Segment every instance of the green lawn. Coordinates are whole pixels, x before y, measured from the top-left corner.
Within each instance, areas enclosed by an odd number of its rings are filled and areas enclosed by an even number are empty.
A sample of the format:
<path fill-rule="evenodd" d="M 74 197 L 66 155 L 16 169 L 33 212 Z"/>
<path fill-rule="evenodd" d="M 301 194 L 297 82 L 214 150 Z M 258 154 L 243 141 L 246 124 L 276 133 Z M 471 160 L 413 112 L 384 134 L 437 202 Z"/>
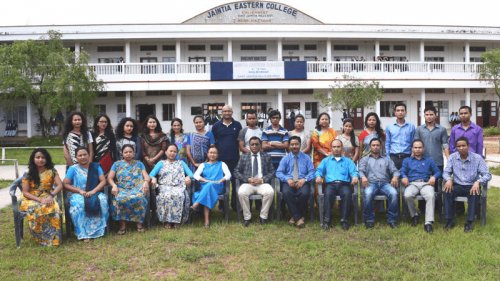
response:
<path fill-rule="evenodd" d="M 12 180 L 1 180 L 0 178 L 0 189 L 2 189 L 8 187 L 12 182 Z"/>
<path fill-rule="evenodd" d="M 347 232 L 342 231 L 337 224 L 333 230 L 326 232 L 321 229 L 317 222 L 309 223 L 305 229 L 299 230 L 282 223 L 263 226 L 253 224 L 246 229 L 232 218 L 229 224 L 216 221 L 210 230 L 204 230 L 199 218 L 191 225 L 185 226 L 179 230 L 168 230 L 158 227 L 141 234 L 131 230 L 124 236 L 110 235 L 87 244 L 74 239 L 66 240 L 60 248 L 46 248 L 35 245 L 29 238 L 29 232 L 25 229 L 26 238 L 19 250 L 15 246 L 11 208 L 0 209 L 0 273 L 4 280 L 36 280 L 41 279 L 58 280 L 131 279 L 230 280 L 459 280 L 500 280 L 500 220 L 497 215 L 500 211 L 500 188 L 490 189 L 488 203 L 488 218 L 486 226 L 482 227 L 476 222 L 474 232 L 467 234 L 463 233 L 463 217 L 459 218 L 457 227 L 447 233 L 437 222 L 433 235 L 427 235 L 420 224 L 416 229 L 403 222 L 396 230 L 390 229 L 383 221 L 383 217 L 378 217 L 375 229 L 367 230 L 362 226 L 353 227 Z M 215 215 L 217 221 L 221 214 L 217 211 Z"/>
<path fill-rule="evenodd" d="M 500 176 L 500 166 L 496 166 L 498 167 L 490 167 L 489 170 L 491 174 L 495 175 Z"/>
<path fill-rule="evenodd" d="M 12 149 L 6 148 L 5 159 L 17 159 L 20 166 L 21 165 L 27 165 L 30 156 L 33 149 L 22 148 Z M 62 145 L 61 148 L 51 148 L 47 149 L 51 156 L 54 164 L 65 164 Z M 4 161 L 6 162 L 0 165 L 13 165 L 12 161 Z"/>

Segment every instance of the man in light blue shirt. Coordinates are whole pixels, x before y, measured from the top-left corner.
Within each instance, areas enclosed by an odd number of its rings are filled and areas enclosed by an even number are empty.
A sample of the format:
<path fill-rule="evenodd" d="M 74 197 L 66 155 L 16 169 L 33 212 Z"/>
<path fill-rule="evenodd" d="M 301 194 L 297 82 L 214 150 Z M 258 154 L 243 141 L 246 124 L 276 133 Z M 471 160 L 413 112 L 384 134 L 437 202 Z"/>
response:
<path fill-rule="evenodd" d="M 332 154 L 321 161 L 315 172 L 316 183 L 320 184 L 323 183 L 323 176 L 327 186 L 324 189 L 325 196 L 323 229 L 328 230 L 330 227 L 332 205 L 335 201 L 336 196 L 339 195 L 342 201 L 341 208 L 341 225 L 344 230 L 349 230 L 349 225 L 348 220 L 351 208 L 352 194 L 351 185 L 357 186 L 358 182 L 358 174 L 354 162 L 350 159 L 342 156 L 343 148 L 343 143 L 339 140 L 334 140 L 332 143 Z"/>
<path fill-rule="evenodd" d="M 396 118 L 396 122 L 387 126 L 385 131 L 386 135 L 386 141 L 385 146 L 386 152 L 390 157 L 392 159 L 398 170 L 402 167 L 403 160 L 411 155 L 411 145 L 414 138 L 415 132 L 415 127 L 412 123 L 407 123 L 405 119 L 406 113 L 406 105 L 402 103 L 397 103 L 394 107 L 394 114 Z"/>
<path fill-rule="evenodd" d="M 289 223 L 301 228 L 305 226 L 304 219 L 307 208 L 307 204 L 311 191 L 311 186 L 310 181 L 314 179 L 314 167 L 310 156 L 300 151 L 301 145 L 301 140 L 299 136 L 292 136 L 289 141 L 289 146 L 291 153 L 289 153 L 282 159 L 276 172 L 276 176 L 282 183 L 284 199 L 292 216 Z"/>
<path fill-rule="evenodd" d="M 469 140 L 464 136 L 456 139 L 456 144 L 457 152 L 452 153 L 449 158 L 447 165 L 443 173 L 443 177 L 445 184 L 443 188 L 444 196 L 445 219 L 447 220 L 445 228 L 447 230 L 455 227 L 455 214 L 454 201 L 457 196 L 467 196 L 468 207 L 467 214 L 467 220 L 464 227 L 464 231 L 469 232 L 473 230 L 472 225 L 474 218 L 476 206 L 480 199 L 480 185 L 486 185 L 489 180 L 491 180 L 491 175 L 485 162 L 481 155 L 469 151 Z"/>
<path fill-rule="evenodd" d="M 388 198 L 389 203 L 387 217 L 387 221 L 391 228 L 396 228 L 399 211 L 399 200 L 398 193 L 395 188 L 398 183 L 399 172 L 390 158 L 384 157 L 381 153 L 381 142 L 379 138 L 375 138 L 370 141 L 370 154 L 362 158 L 359 163 L 359 173 L 362 185 L 365 188 L 364 193 L 364 209 L 363 214 L 366 228 L 373 228 L 374 224 L 375 216 L 373 208 L 373 199 L 379 192 Z"/>

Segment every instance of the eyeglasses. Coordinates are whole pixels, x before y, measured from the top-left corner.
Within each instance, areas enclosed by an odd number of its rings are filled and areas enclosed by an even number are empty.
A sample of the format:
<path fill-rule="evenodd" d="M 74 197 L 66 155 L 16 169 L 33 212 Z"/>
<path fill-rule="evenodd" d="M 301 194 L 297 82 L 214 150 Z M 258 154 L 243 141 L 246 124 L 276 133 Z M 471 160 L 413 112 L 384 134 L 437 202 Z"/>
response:
<path fill-rule="evenodd" d="M 251 143 L 250 146 L 256 146 L 256 147 L 261 145 L 259 144 L 261 143 Z"/>

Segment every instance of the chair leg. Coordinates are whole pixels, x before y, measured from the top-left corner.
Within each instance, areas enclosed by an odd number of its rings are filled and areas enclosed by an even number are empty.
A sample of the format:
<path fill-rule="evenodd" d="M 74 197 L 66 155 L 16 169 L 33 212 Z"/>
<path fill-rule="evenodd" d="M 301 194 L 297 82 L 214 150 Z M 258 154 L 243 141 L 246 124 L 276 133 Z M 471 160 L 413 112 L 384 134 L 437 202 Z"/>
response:
<path fill-rule="evenodd" d="M 481 197 L 480 201 L 481 219 L 481 224 L 483 227 L 486 223 L 486 208 L 487 198 L 485 197 Z"/>
<path fill-rule="evenodd" d="M 238 222 L 241 222 L 242 220 L 242 213 L 241 215 L 242 210 L 241 205 L 239 199 L 239 197 L 236 203 L 237 205 L 237 216 Z"/>
<path fill-rule="evenodd" d="M 224 199 L 224 212 L 225 222 L 228 223 L 229 219 L 229 197 L 227 194 Z"/>
<path fill-rule="evenodd" d="M 318 203 L 319 215 L 319 219 L 320 225 L 323 225 L 324 213 L 324 194 L 318 194 Z"/>
<path fill-rule="evenodd" d="M 311 192 L 311 195 L 309 199 L 308 206 L 310 218 L 311 223 L 313 220 L 314 222 L 314 194 L 315 193 Z"/>
<path fill-rule="evenodd" d="M 24 224 L 24 220 L 22 215 L 20 215 L 19 223 L 19 227 L 20 235 L 21 239 L 24 239 L 24 227 L 23 229 Z"/>
<path fill-rule="evenodd" d="M 281 192 L 277 194 L 277 205 L 276 216 L 276 220 L 279 221 L 281 220 L 281 214 L 282 202 L 283 196 Z"/>
<path fill-rule="evenodd" d="M 357 225 L 358 223 L 358 199 L 357 195 L 353 195 L 353 204 L 352 204 L 354 211 L 353 210 L 354 220 L 354 224 Z"/>
<path fill-rule="evenodd" d="M 19 218 L 20 214 L 18 213 L 14 213 L 14 222 L 16 246 L 18 248 L 20 248 L 21 240 L 20 228 L 19 223 Z"/>

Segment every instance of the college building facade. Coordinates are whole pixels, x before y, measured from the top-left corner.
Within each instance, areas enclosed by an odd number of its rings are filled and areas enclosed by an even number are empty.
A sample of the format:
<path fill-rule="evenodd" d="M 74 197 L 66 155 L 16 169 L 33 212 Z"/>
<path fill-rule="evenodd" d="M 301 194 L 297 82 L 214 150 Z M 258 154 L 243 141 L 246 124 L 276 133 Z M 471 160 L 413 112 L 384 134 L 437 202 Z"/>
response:
<path fill-rule="evenodd" d="M 74 50 L 76 57 L 83 50 L 90 55 L 90 67 L 104 83 L 106 89 L 94 100 L 98 111 L 108 114 L 115 126 L 122 117 L 129 116 L 141 120 L 151 113 L 155 113 L 165 130 L 170 129 L 170 122 L 175 116 L 184 119 L 184 131 L 194 131 L 192 120 L 194 115 L 220 112 L 224 104 L 232 104 L 236 120 L 243 120 L 245 111 L 252 109 L 265 113 L 269 108 L 278 109 L 285 116 L 292 110 L 298 110 L 306 117 L 306 129 L 312 129 L 320 112 L 327 111 L 332 115 L 332 127 L 340 129 L 342 112 L 333 112 L 314 98 L 313 94 L 319 92 L 328 94 L 333 83 L 352 80 L 378 81 L 384 90 L 384 98 L 373 107 L 353 109 L 356 129 L 362 129 L 364 115 L 372 110 L 378 113 L 384 126 L 391 122 L 393 105 L 402 100 L 408 107 L 408 120 L 415 124 L 421 124 L 423 106 L 433 104 L 438 110 L 441 124 L 449 128 L 448 117 L 462 105 L 471 105 L 473 112 L 472 120 L 484 127 L 496 124 L 498 116 L 497 107 L 498 101 L 490 84 L 479 79 L 481 52 L 500 47 L 500 27 L 392 25 L 340 25 L 324 23 L 294 8 L 281 3 L 266 1 L 242 1 L 229 3 L 216 7 L 178 24 L 142 24 L 30 26 L 0 26 L 0 43 L 39 38 L 52 29 L 60 32 L 65 45 Z M 20 101 L 16 109 L 10 112 L 1 109 L 0 133 L 2 137 L 9 119 L 18 122 L 18 136 L 39 135 L 36 115 L 30 104 Z"/>

